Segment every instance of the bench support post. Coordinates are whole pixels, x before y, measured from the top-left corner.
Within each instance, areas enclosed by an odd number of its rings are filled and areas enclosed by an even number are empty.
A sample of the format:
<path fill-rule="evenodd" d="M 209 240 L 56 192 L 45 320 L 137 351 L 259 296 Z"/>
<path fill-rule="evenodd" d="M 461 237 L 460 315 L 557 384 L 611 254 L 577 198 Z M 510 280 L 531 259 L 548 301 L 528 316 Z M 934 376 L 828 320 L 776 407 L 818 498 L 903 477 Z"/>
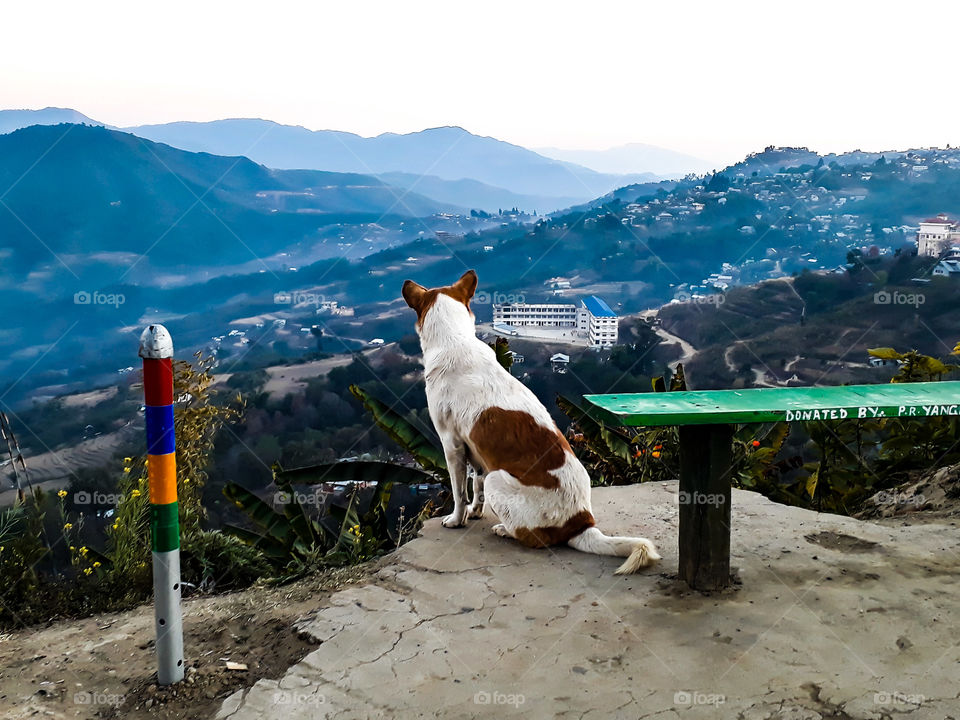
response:
<path fill-rule="evenodd" d="M 703 591 L 718 590 L 729 586 L 730 577 L 731 474 L 733 427 L 729 425 L 689 425 L 679 427 L 680 455 L 679 531 L 679 577 L 692 588 Z"/>

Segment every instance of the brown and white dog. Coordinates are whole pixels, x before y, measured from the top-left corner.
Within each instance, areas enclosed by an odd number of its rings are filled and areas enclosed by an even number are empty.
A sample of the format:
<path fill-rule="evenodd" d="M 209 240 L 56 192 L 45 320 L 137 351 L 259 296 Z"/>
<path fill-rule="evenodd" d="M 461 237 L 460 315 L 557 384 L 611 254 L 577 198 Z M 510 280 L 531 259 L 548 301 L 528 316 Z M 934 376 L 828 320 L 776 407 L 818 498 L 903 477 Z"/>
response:
<path fill-rule="evenodd" d="M 406 303 L 418 313 L 416 326 L 422 346 L 429 413 L 442 443 L 452 485 L 455 509 L 441 522 L 448 528 L 462 527 L 468 518 L 482 518 L 485 499 L 501 522 L 492 528 L 500 536 L 511 537 L 528 547 L 540 548 L 565 543 L 580 551 L 627 558 L 616 574 L 633 573 L 661 558 L 648 539 L 605 536 L 595 525 L 590 499 L 591 483 L 587 472 L 537 396 L 497 363 L 494 350 L 475 336 L 475 317 L 469 306 L 479 280 L 472 269 L 451 286 L 429 289 L 407 279 L 401 291 Z M 467 505 L 467 462 L 474 467 L 473 500 Z"/>

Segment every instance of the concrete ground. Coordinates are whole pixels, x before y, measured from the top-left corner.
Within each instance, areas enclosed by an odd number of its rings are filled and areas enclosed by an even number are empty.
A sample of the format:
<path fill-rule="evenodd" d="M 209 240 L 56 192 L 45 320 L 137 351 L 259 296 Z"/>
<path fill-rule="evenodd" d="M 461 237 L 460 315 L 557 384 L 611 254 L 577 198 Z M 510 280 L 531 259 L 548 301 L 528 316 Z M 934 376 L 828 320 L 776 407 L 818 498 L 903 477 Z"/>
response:
<path fill-rule="evenodd" d="M 341 590 L 301 628 L 323 643 L 278 680 L 265 680 L 226 699 L 217 719 L 529 717 L 533 718 L 718 718 L 815 720 L 821 718 L 960 718 L 960 533 L 955 525 L 883 525 L 776 505 L 754 493 L 734 491 L 732 555 L 742 585 L 711 595 L 688 592 L 675 581 L 677 524 L 675 483 L 595 489 L 594 507 L 600 528 L 610 533 L 642 534 L 656 541 L 664 558 L 659 566 L 633 577 L 613 576 L 618 560 L 587 555 L 565 548 L 537 552 L 491 534 L 492 518 L 475 521 L 465 530 L 444 529 L 434 520 L 366 585 Z"/>

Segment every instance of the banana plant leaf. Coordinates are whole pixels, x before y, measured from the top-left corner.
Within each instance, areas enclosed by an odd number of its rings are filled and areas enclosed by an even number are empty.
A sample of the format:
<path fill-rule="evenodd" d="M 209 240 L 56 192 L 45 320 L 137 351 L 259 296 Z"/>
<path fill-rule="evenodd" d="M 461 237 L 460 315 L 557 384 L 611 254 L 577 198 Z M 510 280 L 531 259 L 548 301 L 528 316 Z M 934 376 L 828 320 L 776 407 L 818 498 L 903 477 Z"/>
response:
<path fill-rule="evenodd" d="M 224 532 L 236 537 L 248 545 L 256 548 L 268 558 L 282 561 L 289 559 L 290 555 L 289 549 L 274 538 L 264 535 L 236 526 L 226 523 L 223 527 Z"/>
<path fill-rule="evenodd" d="M 371 527 L 376 537 L 382 538 L 391 536 L 388 526 L 387 517 L 387 511 L 393 488 L 393 482 L 388 481 L 378 484 L 371 499 L 367 510 L 363 518 L 363 525 Z"/>
<path fill-rule="evenodd" d="M 274 477 L 277 488 L 283 491 L 286 495 L 283 510 L 285 516 L 291 525 L 299 542 L 307 547 L 330 541 L 326 529 L 312 519 L 307 510 L 301 502 L 299 493 L 293 488 L 289 478 L 278 478 L 275 471 Z"/>
<path fill-rule="evenodd" d="M 372 483 L 393 482 L 403 484 L 435 483 L 438 479 L 429 473 L 419 469 L 379 461 L 345 461 L 288 469 L 276 469 L 274 476 L 279 488 L 281 483 L 288 485 L 292 483 L 307 484 L 315 484 L 323 482 L 363 482 Z"/>
<path fill-rule="evenodd" d="M 904 358 L 904 355 L 892 348 L 886 347 L 868 349 L 868 354 L 879 359 L 890 360 L 900 360 Z"/>
<path fill-rule="evenodd" d="M 357 505 L 359 501 L 359 493 L 355 490 L 351 495 L 347 507 L 343 509 L 341 522 L 337 542 L 331 551 L 331 554 L 343 551 L 348 553 L 352 551 L 359 541 L 359 537 L 353 530 L 360 526 L 360 520 L 357 509 Z"/>
<path fill-rule="evenodd" d="M 349 389 L 354 396 L 358 398 L 372 415 L 376 424 L 398 444 L 411 454 L 423 469 L 432 472 L 445 479 L 449 478 L 443 451 L 428 437 L 398 413 L 356 385 L 351 385 Z"/>
<path fill-rule="evenodd" d="M 565 414 L 577 423 L 578 428 L 592 441 L 605 447 L 609 452 L 623 460 L 630 462 L 633 457 L 633 452 L 629 441 L 619 433 L 606 427 L 591 417 L 577 404 L 562 395 L 558 395 L 557 404 Z"/>
<path fill-rule="evenodd" d="M 223 489 L 223 494 L 245 512 L 254 522 L 265 530 L 267 535 L 272 537 L 285 546 L 289 547 L 295 538 L 295 533 L 291 523 L 285 516 L 276 512 L 266 503 L 257 496 L 236 483 L 228 483 Z"/>

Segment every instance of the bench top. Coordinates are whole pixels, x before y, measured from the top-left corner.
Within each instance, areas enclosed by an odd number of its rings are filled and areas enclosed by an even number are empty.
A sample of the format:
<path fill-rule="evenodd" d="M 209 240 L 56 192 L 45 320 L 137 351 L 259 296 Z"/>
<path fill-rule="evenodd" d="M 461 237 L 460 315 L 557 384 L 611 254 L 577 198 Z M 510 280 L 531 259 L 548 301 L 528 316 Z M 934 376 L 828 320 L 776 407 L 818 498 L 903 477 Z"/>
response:
<path fill-rule="evenodd" d="M 656 426 L 753 423 L 784 421 L 839 420 L 848 418 L 929 417 L 960 414 L 960 381 L 815 387 L 762 388 L 734 390 L 657 392 L 584 396 L 589 415 L 611 426 Z"/>

